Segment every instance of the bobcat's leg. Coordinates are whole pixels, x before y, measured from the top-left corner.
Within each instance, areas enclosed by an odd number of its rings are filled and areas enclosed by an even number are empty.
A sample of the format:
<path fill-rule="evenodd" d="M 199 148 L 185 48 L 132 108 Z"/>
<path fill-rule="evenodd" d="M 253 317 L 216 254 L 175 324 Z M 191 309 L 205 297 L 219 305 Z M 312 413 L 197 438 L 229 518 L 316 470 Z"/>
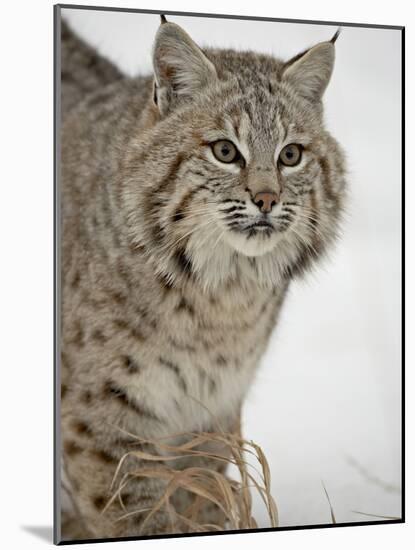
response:
<path fill-rule="evenodd" d="M 154 534 L 166 532 L 166 519 L 163 513 L 157 514 L 147 526 L 144 531 L 141 530 L 142 522 L 146 515 L 145 510 L 142 514 L 136 511 L 149 509 L 162 494 L 165 486 L 163 481 L 151 479 L 132 479 L 121 493 L 122 502 L 117 498 L 104 510 L 117 488 L 116 484 L 112 490 L 111 485 L 118 463 L 118 457 L 114 458 L 115 454 L 100 448 L 99 441 L 91 440 L 89 445 L 81 446 L 79 442 L 72 440 L 67 440 L 65 444 L 65 466 L 70 482 L 71 496 L 75 506 L 75 512 L 70 519 L 69 526 L 77 525 L 77 529 L 85 538 L 108 538 Z M 123 519 L 128 512 L 137 512 Z M 67 538 L 65 534 L 65 525 L 63 525 L 63 537 Z M 124 448 L 124 453 L 129 449 Z"/>
<path fill-rule="evenodd" d="M 165 514 L 161 513 L 156 514 L 142 532 L 141 526 L 146 514 L 136 511 L 153 507 L 154 502 L 164 493 L 165 482 L 159 479 L 131 478 L 122 493 L 122 503 L 117 499 L 107 506 L 125 472 L 135 470 L 142 466 L 149 467 L 148 463 L 140 464 L 136 458 L 130 457 L 125 460 L 113 488 L 111 486 L 119 461 L 125 454 L 138 448 L 135 440 L 116 426 L 124 426 L 126 430 L 139 434 L 141 425 L 143 437 L 149 437 L 153 423 L 156 434 L 159 421 L 155 414 L 140 408 L 138 404 L 128 400 L 122 386 L 103 388 L 107 393 L 107 399 L 102 399 L 102 395 L 94 397 L 94 390 L 82 388 L 78 391 L 72 386 L 62 403 L 62 436 L 64 469 L 69 482 L 72 501 L 82 523 L 91 538 L 106 538 L 154 534 L 168 531 Z M 129 512 L 137 512 L 123 519 L 120 519 Z M 158 467 L 153 462 L 150 467 Z"/>
<path fill-rule="evenodd" d="M 214 525 L 224 530 L 226 529 L 227 520 L 223 512 L 215 503 L 202 499 L 202 503 L 194 519 L 201 525 Z M 195 466 L 218 472 L 225 476 L 228 464 L 227 460 L 221 460 L 198 456 L 181 462 L 181 468 L 194 467 Z M 234 416 L 221 419 L 221 428 L 227 433 L 231 433 L 239 437 L 241 436 L 241 410 Z M 194 503 L 194 499 L 189 498 L 189 493 L 180 489 L 174 496 L 172 502 L 176 509 L 182 513 L 190 506 Z M 217 455 L 221 455 L 228 459 L 231 458 L 231 451 L 229 447 L 217 442 L 209 442 L 198 450 L 208 452 Z M 216 431 L 217 427 L 211 427 L 208 431 L 212 433 Z"/>

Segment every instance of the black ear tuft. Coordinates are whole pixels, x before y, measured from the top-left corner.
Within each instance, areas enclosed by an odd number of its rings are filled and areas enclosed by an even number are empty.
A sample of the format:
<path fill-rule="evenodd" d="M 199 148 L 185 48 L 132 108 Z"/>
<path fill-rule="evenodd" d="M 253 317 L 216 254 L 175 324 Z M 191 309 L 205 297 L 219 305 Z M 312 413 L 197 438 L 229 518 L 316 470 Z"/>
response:
<path fill-rule="evenodd" d="M 334 35 L 331 39 L 330 41 L 333 45 L 336 42 L 342 30 L 340 27 L 339 27 Z"/>
<path fill-rule="evenodd" d="M 168 22 L 165 15 L 164 14 L 160 14 L 161 24 L 164 24 Z"/>

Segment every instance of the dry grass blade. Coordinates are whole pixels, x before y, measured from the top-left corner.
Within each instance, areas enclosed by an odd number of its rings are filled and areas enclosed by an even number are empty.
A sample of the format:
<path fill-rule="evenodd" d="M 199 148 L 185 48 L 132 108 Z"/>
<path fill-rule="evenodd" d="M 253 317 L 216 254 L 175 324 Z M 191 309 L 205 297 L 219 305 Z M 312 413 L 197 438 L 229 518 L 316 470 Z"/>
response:
<path fill-rule="evenodd" d="M 367 468 L 360 463 L 357 459 L 350 455 L 346 455 L 346 459 L 347 463 L 357 471 L 367 481 L 376 485 L 384 490 L 388 492 L 401 493 L 401 488 L 391 483 L 385 481 L 379 477 L 375 475 Z"/>
<path fill-rule="evenodd" d="M 151 521 L 161 513 L 165 517 L 166 531 L 173 533 L 188 532 L 218 531 L 257 528 L 258 524 L 252 514 L 252 498 L 251 489 L 257 491 L 265 506 L 271 527 L 278 527 L 278 514 L 276 505 L 271 493 L 270 471 L 265 455 L 259 445 L 236 434 L 223 432 L 218 422 L 218 432 L 209 432 L 181 434 L 181 444 L 169 443 L 175 436 L 153 440 L 134 437 L 138 444 L 150 445 L 154 451 L 131 450 L 123 456 L 119 463 L 113 480 L 112 487 L 118 486 L 104 509 L 103 514 L 115 500 L 119 502 L 124 513 L 117 519 L 122 520 L 132 515 L 143 514 L 141 533 L 151 526 Z M 138 509 L 126 509 L 122 499 L 123 490 L 138 478 L 150 478 L 160 480 L 163 485 L 162 494 L 155 498 L 150 507 Z M 205 513 L 207 503 L 212 503 L 217 509 L 221 522 L 207 520 Z M 236 467 L 239 478 L 234 480 L 223 473 L 223 464 L 231 464 Z M 182 459 L 187 460 L 188 467 L 175 468 L 168 465 Z M 256 467 L 245 459 L 246 454 L 257 462 Z M 186 505 L 174 506 L 177 501 L 186 502 Z M 186 493 L 186 501 L 183 501 L 183 493 Z M 127 470 L 121 475 L 121 469 Z M 137 468 L 133 463 L 137 460 Z"/>
<path fill-rule="evenodd" d="M 327 491 L 323 481 L 322 480 L 322 484 L 328 503 L 329 503 L 331 518 L 333 524 L 336 524 L 337 522 L 335 517 L 333 508 L 331 503 L 330 498 Z"/>

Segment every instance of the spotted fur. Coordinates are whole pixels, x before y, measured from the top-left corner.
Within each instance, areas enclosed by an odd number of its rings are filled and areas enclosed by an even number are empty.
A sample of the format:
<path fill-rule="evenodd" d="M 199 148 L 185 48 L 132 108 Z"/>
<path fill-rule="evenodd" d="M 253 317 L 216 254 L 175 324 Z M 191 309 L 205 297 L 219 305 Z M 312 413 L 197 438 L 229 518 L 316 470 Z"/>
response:
<path fill-rule="evenodd" d="M 84 72 L 98 65 L 87 61 L 92 52 L 66 29 L 63 38 L 63 79 L 81 83 L 78 90 L 63 86 L 64 104 L 72 106 L 64 114 L 62 130 L 61 182 L 62 246 L 62 430 L 64 467 L 74 505 L 89 538 L 139 535 L 141 515 L 115 522 L 122 512 L 116 503 L 101 515 L 110 494 L 109 487 L 119 458 L 132 447 L 131 433 L 150 439 L 189 431 L 214 430 L 217 418 L 224 430 L 236 430 L 244 397 L 250 388 L 292 278 L 309 270 L 336 237 L 345 196 L 344 159 L 338 144 L 324 127 L 321 97 L 330 78 L 334 60 L 334 40 L 318 45 L 287 62 L 252 52 L 200 49 L 179 26 L 163 21 L 156 37 L 153 53 L 154 77 L 123 78 L 103 60 L 105 71 L 94 72 L 88 81 L 97 83 L 83 93 Z M 163 491 L 163 482 L 142 480 L 130 489 L 127 509 L 150 505 Z M 239 161 L 228 166 L 215 159 L 210 143 L 230 139 L 240 151 Z M 287 143 L 301 144 L 303 153 L 299 166 L 285 167 L 278 162 L 279 152 Z M 263 214 L 253 200 L 257 192 L 274 191 L 279 200 L 270 213 Z M 145 533 L 166 532 L 166 517 L 158 513 Z M 218 521 L 218 510 L 206 511 L 208 522 Z M 178 460 L 175 467 L 182 468 L 194 461 Z"/>

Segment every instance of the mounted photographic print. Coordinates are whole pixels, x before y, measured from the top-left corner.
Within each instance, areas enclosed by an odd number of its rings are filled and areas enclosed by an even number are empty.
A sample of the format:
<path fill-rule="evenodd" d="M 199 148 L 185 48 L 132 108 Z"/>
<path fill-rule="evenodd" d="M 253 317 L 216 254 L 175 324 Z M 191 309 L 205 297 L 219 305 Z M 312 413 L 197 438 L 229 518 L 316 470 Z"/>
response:
<path fill-rule="evenodd" d="M 245 17 L 55 5 L 55 196 L 56 202 L 55 543 L 149 538 L 396 522 L 404 522 L 402 442 L 403 365 L 402 361 L 403 47 L 403 27 Z"/>

